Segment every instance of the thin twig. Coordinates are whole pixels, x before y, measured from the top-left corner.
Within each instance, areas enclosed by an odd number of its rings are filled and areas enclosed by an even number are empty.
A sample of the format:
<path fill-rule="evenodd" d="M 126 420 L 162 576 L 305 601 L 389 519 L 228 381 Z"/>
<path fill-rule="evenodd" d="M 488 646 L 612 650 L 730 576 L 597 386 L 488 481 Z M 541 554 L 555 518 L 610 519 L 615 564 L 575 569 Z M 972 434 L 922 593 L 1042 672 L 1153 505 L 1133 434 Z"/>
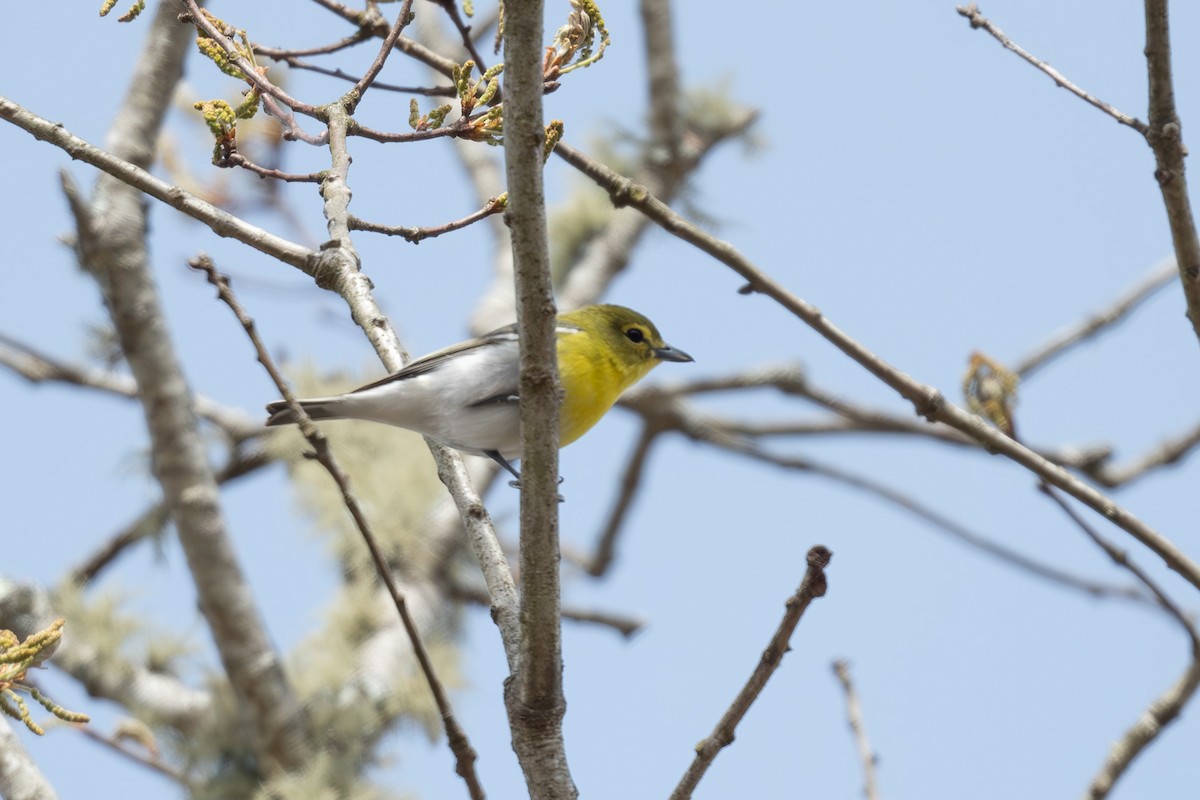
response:
<path fill-rule="evenodd" d="M 913 515 L 963 543 L 1037 577 L 1096 598 L 1110 597 L 1138 602 L 1153 608 L 1158 606 L 1134 587 L 1118 586 L 1085 579 L 1043 563 L 989 539 L 882 482 L 804 457 L 772 453 L 739 433 L 739 425 L 696 410 L 692 405 L 677 397 L 672 399 L 670 390 L 651 388 L 627 395 L 621 402 L 642 417 L 645 426 L 658 434 L 667 431 L 677 431 L 694 441 L 708 444 L 776 467 L 808 473 L 872 495 Z M 615 537 L 623 520 L 614 513 L 608 523 Z"/>
<path fill-rule="evenodd" d="M 393 49 L 403 30 L 411 20 L 411 12 L 412 0 L 404 0 L 393 24 L 384 40 L 377 55 L 363 75 L 355 85 L 351 91 L 355 99 L 348 104 L 347 110 L 352 113 L 380 72 Z"/>
<path fill-rule="evenodd" d="M 768 296 L 912 404 L 917 414 L 931 422 L 943 422 L 976 440 L 990 452 L 1004 456 L 1075 497 L 1144 544 L 1196 588 L 1200 588 L 1200 565 L 1165 537 L 1129 511 L 1094 488 L 947 399 L 938 389 L 920 382 L 895 367 L 832 323 L 820 310 L 783 287 L 729 243 L 720 240 L 689 222 L 642 187 L 560 141 L 555 151 L 608 191 L 615 204 L 634 206 L 668 232 L 693 245 L 729 267 L 749 283 L 740 291 L 749 294 L 758 293 Z"/>
<path fill-rule="evenodd" d="M 1181 713 L 1200 685 L 1200 636 L 1188 615 L 1139 567 L 1126 554 L 1104 538 L 1082 519 L 1054 488 L 1042 481 L 1038 488 L 1056 503 L 1080 529 L 1118 565 L 1133 574 L 1154 596 L 1159 605 L 1181 626 L 1189 639 L 1190 660 L 1183 674 L 1168 690 L 1151 702 L 1140 718 L 1110 750 L 1105 762 L 1084 795 L 1089 800 L 1102 800 L 1108 796 L 1117 782 L 1133 762 Z"/>
<path fill-rule="evenodd" d="M 583 623 L 595 624 L 613 629 L 626 638 L 631 638 L 645 627 L 645 621 L 635 617 L 604 611 L 564 606 L 561 611 L 562 619 Z M 459 585 L 452 585 L 448 595 L 454 599 L 482 606 L 489 606 L 491 601 L 485 590 Z"/>
<path fill-rule="evenodd" d="M 586 563 L 586 570 L 591 576 L 602 577 L 614 561 L 616 549 L 616 542 L 635 498 L 643 484 L 642 480 L 645 463 L 651 450 L 651 445 L 662 430 L 647 421 L 626 463 L 619 486 L 619 493 L 591 556 Z"/>
<path fill-rule="evenodd" d="M 415 245 L 425 239 L 432 238 L 454 231 L 459 230 L 487 217 L 503 212 L 506 207 L 507 196 L 502 195 L 491 199 L 480 209 L 460 219 L 449 222 L 439 226 L 418 227 L 398 226 L 387 226 L 367 221 L 351 215 L 348 220 L 350 229 L 401 237 Z"/>
<path fill-rule="evenodd" d="M 67 573 L 68 580 L 77 585 L 84 585 L 92 581 L 130 547 L 138 542 L 154 537 L 161 532 L 169 521 L 169 513 L 164 501 L 159 501 L 145 510 L 134 520 L 115 533 L 81 563 Z M 214 475 L 217 485 L 221 485 L 254 472 L 274 462 L 273 458 L 263 449 L 255 449 L 248 452 L 236 451 L 228 464 Z"/>
<path fill-rule="evenodd" d="M 831 560 L 832 552 L 819 544 L 808 551 L 806 573 L 795 593 L 787 600 L 785 614 L 749 679 L 709 736 L 696 745 L 696 756 L 678 785 L 670 796 L 670 800 L 685 800 L 689 798 L 720 750 L 733 742 L 736 728 L 782 661 L 783 655 L 791 649 L 790 638 L 812 599 L 826 595 L 827 582 L 824 570 Z"/>
<path fill-rule="evenodd" d="M 240 167 L 256 174 L 261 178 L 269 178 L 286 182 L 304 183 L 321 183 L 327 175 L 324 171 L 305 174 L 288 173 L 275 169 L 261 166 L 252 162 L 242 154 L 234 151 L 223 163 L 215 164 L 221 167 Z"/>
<path fill-rule="evenodd" d="M 366 12 L 351 8 L 333 0 L 312 0 L 347 21 L 379 38 L 387 36 L 389 28 L 385 20 L 374 3 L 369 3 Z M 453 69 L 459 64 L 455 61 L 442 56 L 418 42 L 405 36 L 399 36 L 395 46 L 407 55 L 431 67 L 446 77 L 452 77 Z"/>
<path fill-rule="evenodd" d="M 788 395 L 805 399 L 836 414 L 836 420 L 784 421 L 723 419 L 710 415 L 709 421 L 727 434 L 752 438 L 795 436 L 856 435 L 883 433 L 922 436 L 950 445 L 981 448 L 978 441 L 947 425 L 921 422 L 883 410 L 860 405 L 809 382 L 798 366 L 764 366 L 728 376 L 716 376 L 649 387 L 640 387 L 623 396 L 619 404 L 643 415 L 663 398 L 751 388 L 774 388 Z M 1175 464 L 1200 445 L 1200 423 L 1184 432 L 1166 439 L 1142 455 L 1118 465 L 1112 464 L 1113 450 L 1107 444 L 1082 447 L 1032 448 L 1038 455 L 1053 463 L 1079 471 L 1106 488 L 1115 488 L 1144 477 L 1154 470 Z"/>
<path fill-rule="evenodd" d="M 89 739 L 144 767 L 148 768 L 186 788 L 191 789 L 191 783 L 185 774 L 153 755 L 141 752 L 124 746 L 117 740 L 104 735 L 95 730 L 90 725 L 71 725 L 70 727 Z"/>
<path fill-rule="evenodd" d="M 360 137 L 383 143 L 405 143 L 444 138 L 452 138 L 471 134 L 472 130 L 471 123 L 483 115 L 478 114 L 470 117 L 461 117 L 454 121 L 441 127 L 399 132 L 378 130 L 362 124 L 353 119 L 349 120 L 347 128 L 348 135 Z"/>
<path fill-rule="evenodd" d="M 1181 125 L 1176 106 L 1171 63 L 1168 0 L 1145 0 L 1146 40 L 1144 50 L 1147 60 L 1149 95 L 1148 123 L 1144 123 L 1119 111 L 1076 86 L 1055 70 L 1014 43 L 982 15 L 975 3 L 957 7 L 958 13 L 968 19 L 973 28 L 983 28 L 1005 47 L 1053 79 L 1056 83 L 1123 124 L 1141 133 L 1154 153 L 1156 162 L 1155 176 L 1161 191 L 1172 236 L 1177 265 L 1188 309 L 1187 314 L 1196 336 L 1200 338 L 1200 241 L 1190 203 L 1184 161 L 1187 151 L 1181 137 Z"/>
<path fill-rule="evenodd" d="M 1168 438 L 1139 457 L 1130 461 L 1124 465 L 1111 466 L 1105 461 L 1099 461 L 1079 467 L 1082 471 L 1102 485 L 1111 488 L 1122 486 L 1143 477 L 1154 469 L 1174 465 L 1200 445 L 1200 423 L 1183 434 Z"/>
<path fill-rule="evenodd" d="M 1121 295 L 1105 310 L 1092 314 L 1078 323 L 1055 334 L 1015 364 L 1011 370 L 1026 380 L 1039 369 L 1077 345 L 1091 339 L 1101 332 L 1125 320 L 1134 310 L 1168 284 L 1179 273 L 1173 257 L 1154 268 L 1150 273 Z"/>
<path fill-rule="evenodd" d="M 407 602 L 396 581 L 366 517 L 349 485 L 349 480 L 334 458 L 325 437 L 303 410 L 257 333 L 254 321 L 246 314 L 230 288 L 228 278 L 218 272 L 209 256 L 202 255 L 188 262 L 190 267 L 204 272 L 209 283 L 215 287 L 221 300 L 226 303 L 244 328 L 255 349 L 257 357 L 297 417 L 300 430 L 312 446 L 315 458 L 326 470 L 338 486 L 344 504 L 351 515 L 370 553 L 378 574 L 388 590 L 411 643 L 415 655 L 442 717 L 451 750 L 456 759 L 456 771 L 465 781 L 472 798 L 482 800 L 484 793 L 474 767 L 477 756 L 466 735 L 455 717 L 445 690 L 437 676 L 420 634 L 408 610 Z"/>
<path fill-rule="evenodd" d="M 370 29 L 361 28 L 352 34 L 334 43 L 308 48 L 294 49 L 274 48 L 256 43 L 252 43 L 252 50 L 257 55 L 262 55 L 277 61 L 285 61 L 289 59 L 306 56 L 329 55 L 351 47 L 374 38 L 374 34 Z"/>
<path fill-rule="evenodd" d="M 691 422 L 682 429 L 686 435 L 778 467 L 806 472 L 872 495 L 913 515 L 964 544 L 1034 576 L 1070 589 L 1080 591 L 1096 599 L 1109 597 L 1153 605 L 1149 599 L 1134 587 L 1112 585 L 1086 579 L 1040 562 L 1002 544 L 992 541 L 891 487 L 860 475 L 802 457 L 778 455 L 749 444 L 736 442 L 714 434 L 719 428 L 703 422 Z"/>
<path fill-rule="evenodd" d="M 1076 576 L 1052 566 L 1041 563 L 1017 551 L 990 540 L 896 490 L 876 481 L 803 458 L 778 456 L 756 448 L 747 448 L 738 452 L 777 466 L 804 471 L 868 493 L 910 513 L 965 544 L 992 556 L 1009 565 L 1049 582 L 1084 593 L 1096 599 L 1107 598 L 1122 599 L 1154 606 L 1151 600 L 1134 587 L 1105 584 Z"/>
<path fill-rule="evenodd" d="M 1120 111 L 1113 106 L 1097 98 L 1076 85 L 1048 64 L 1034 56 L 1011 40 L 993 23 L 983 16 L 975 3 L 956 7 L 957 12 L 968 20 L 973 29 L 983 29 L 992 36 L 1003 46 L 1052 79 L 1058 87 L 1063 88 L 1123 124 L 1143 134 L 1147 132 L 1146 124 L 1135 118 Z"/>
<path fill-rule="evenodd" d="M 260 93 L 272 97 L 292 110 L 313 118 L 320 119 L 321 115 L 317 107 L 294 98 L 270 80 L 242 55 L 229 33 L 220 29 L 205 15 L 201 11 L 197 0 L 183 0 L 188 10 L 189 20 L 202 34 L 218 44 L 224 51 L 229 61 L 236 65 L 247 82 Z"/>
<path fill-rule="evenodd" d="M 312 275 L 317 271 L 322 259 L 319 254 L 250 224 L 177 186 L 169 184 L 128 161 L 117 157 L 68 132 L 62 125 L 40 117 L 4 97 L 0 97 L 0 117 L 27 131 L 36 138 L 47 142 L 63 150 L 73 158 L 89 164 L 148 195 L 207 225 L 217 235 L 236 239 L 249 246 Z"/>
<path fill-rule="evenodd" d="M 263 54 L 268 56 L 295 69 L 308 71 L 334 78 L 354 84 L 359 78 L 339 68 L 328 68 L 307 62 L 295 56 L 287 55 L 272 55 L 268 52 Z M 446 97 L 457 97 L 457 89 L 452 86 L 418 87 L 396 85 L 375 80 L 372 84 L 372 90 L 427 96 Z M 255 52 L 271 49 L 255 46 Z"/>
<path fill-rule="evenodd" d="M 49 381 L 54 381 L 102 391 L 130 399 L 138 399 L 137 384 L 130 375 L 73 364 L 50 357 L 5 334 L 0 333 L 0 364 L 34 384 Z M 206 396 L 196 395 L 195 400 L 195 414 L 217 426 L 234 445 L 262 433 L 262 423 L 251 418 L 239 410 L 223 406 Z"/>
<path fill-rule="evenodd" d="M 833 672 L 841 685 L 845 694 L 847 709 L 847 720 L 856 744 L 864 776 L 863 794 L 869 800 L 879 800 L 879 795 L 876 777 L 877 756 L 872 749 L 868 739 L 862 717 L 861 703 L 851 679 L 848 661 L 838 660 L 832 663 Z"/>
<path fill-rule="evenodd" d="M 488 68 L 486 62 L 477 47 L 474 39 L 471 35 L 472 27 L 465 22 L 460 14 L 456 0 L 431 0 L 437 5 L 442 7 L 459 33 L 464 47 L 474 61 L 479 73 L 485 72 Z"/>
<path fill-rule="evenodd" d="M 809 421 L 724 419 L 710 415 L 709 419 L 728 434 L 757 439 L 767 437 L 834 435 L 856 435 L 883 433 L 920 436 L 951 445 L 979 449 L 978 441 L 945 424 L 922 422 L 881 409 L 861 405 L 818 386 L 807 379 L 800 366 L 786 365 L 756 367 L 736 374 L 639 387 L 623 395 L 619 403 L 645 416 L 647 408 L 658 402 L 661 396 L 672 397 L 751 388 L 774 388 L 789 396 L 802 398 L 834 413 L 838 418 Z M 1112 457 L 1112 448 L 1107 446 L 1035 448 L 1039 455 L 1051 462 L 1080 471 L 1107 485 L 1106 462 Z M 1173 438 L 1162 446 L 1164 457 L 1173 455 L 1184 443 Z M 1113 470 L 1111 478 L 1119 481 L 1124 475 L 1124 470 Z M 1147 469 L 1161 464 L 1149 463 Z"/>

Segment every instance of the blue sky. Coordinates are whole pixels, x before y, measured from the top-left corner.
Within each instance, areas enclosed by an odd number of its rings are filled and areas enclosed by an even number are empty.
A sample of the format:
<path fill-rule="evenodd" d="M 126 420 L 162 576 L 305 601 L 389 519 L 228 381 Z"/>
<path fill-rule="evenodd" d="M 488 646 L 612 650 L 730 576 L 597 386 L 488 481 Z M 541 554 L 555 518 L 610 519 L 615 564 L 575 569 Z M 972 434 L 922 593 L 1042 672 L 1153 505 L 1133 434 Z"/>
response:
<path fill-rule="evenodd" d="M 1187 642 L 1160 614 L 1061 590 L 986 558 L 868 496 L 671 438 L 654 455 L 612 573 L 599 583 L 569 574 L 565 601 L 644 616 L 650 625 L 632 642 L 591 626 L 566 626 L 567 744 L 574 776 L 584 796 L 665 797 L 753 667 L 804 571 L 804 552 L 818 542 L 833 550 L 829 595 L 812 605 L 779 672 L 701 785 L 696 797 L 859 797 L 860 775 L 830 661 L 850 660 L 887 798 L 1044 797 L 1081 794 L 1112 743 L 1184 668 Z M 1058 88 L 956 15 L 952 3 L 783 4 L 754 7 L 695 1 L 676 4 L 678 56 L 686 85 L 725 85 L 736 100 L 761 109 L 759 152 L 728 146 L 707 160 L 689 197 L 755 263 L 901 369 L 955 397 L 971 350 L 1013 362 L 1057 330 L 1102 307 L 1169 254 L 1170 238 L 1149 151 L 1139 137 Z M 4 575 L 50 582 L 157 496 L 145 467 L 145 423 L 134 404 L 58 386 L 33 387 L 0 372 L 0 401 L 10 413 L 2 484 L 7 514 Z M 155 206 L 152 248 L 174 336 L 194 389 L 255 415 L 275 394 L 238 327 L 185 260 L 204 248 L 230 273 L 271 348 L 330 370 L 379 369 L 336 296 L 312 288 L 308 279 Z M 1073 354 L 1022 386 L 1019 419 L 1024 438 L 1038 445 L 1109 443 L 1126 459 L 1195 424 L 1196 347 L 1177 286 L 1170 286 L 1118 330 Z M 644 310 L 697 364 L 663 366 L 651 381 L 723 376 L 760 364 L 799 360 L 822 388 L 906 415 L 910 408 L 766 297 L 741 297 L 734 273 L 664 233 L 653 233 L 605 298 Z M 839 465 L 893 486 L 987 536 L 1070 571 L 1109 581 L 1127 582 L 1036 490 L 1030 475 L 1004 460 L 928 443 L 866 437 L 781 440 L 774 448 Z M 105 318 L 96 290 L 56 238 L 71 228 L 56 176 L 65 165 L 85 185 L 94 175 L 51 147 L 0 125 L 7 190 L 0 197 L 7 252 L 0 330 L 65 360 L 83 359 L 90 325 Z M 91 8 L 62 9 L 51 22 L 34 3 L 9 8 L 9 30 L 25 32 L 0 50 L 1 93 L 97 144 L 102 142 L 146 26 L 98 19 Z M 336 579 L 278 468 L 223 492 L 232 531 L 276 642 L 289 649 L 312 627 Z M 470 310 L 490 278 L 490 241 L 480 228 L 413 246 L 361 234 L 356 240 L 380 302 L 414 355 L 463 339 Z M 1019 43 L 1124 112 L 1146 117 L 1141 8 L 1096 11 L 1090 3 L 994 1 L 981 9 Z M 398 147 L 360 146 L 351 178 L 356 213 L 399 224 L 433 224 L 465 215 L 473 204 L 447 142 Z M 614 43 L 601 65 L 573 74 L 546 103 L 576 147 L 613 128 L 642 131 L 641 54 L 635 3 L 602 5 Z M 491 797 L 519 797 L 524 787 L 507 739 L 502 702 L 503 652 L 486 611 L 468 611 L 462 666 L 471 684 L 454 698 Z M 620 410 L 564 453 L 563 541 L 586 549 L 600 530 L 637 428 L 632 416 Z M 162 624 L 195 634 L 201 663 L 214 658 L 176 544 L 135 552 L 103 582 Z M 126 797 L 163 797 L 171 785 L 63 731 L 25 743 L 64 797 L 92 796 L 97 783 L 125 787 Z M 1200 553 L 1192 506 L 1197 466 L 1190 459 L 1119 492 L 1117 499 L 1190 553 Z M 1115 797 L 1174 797 L 1200 781 L 1195 714 L 1185 714 L 1127 774 Z M 427 798 L 462 793 L 445 747 L 409 730 L 391 739 L 381 781 Z M 269 44 L 322 44 L 335 34 L 318 8 L 275 23 L 276 3 L 213 6 Z M 1179 3 L 1173 10 L 1177 90 L 1186 142 L 1197 106 L 1196 9 Z M 800 419 L 813 413 L 767 393 L 703 399 L 702 407 L 751 419 Z M 1105 529 L 1190 610 L 1200 606 L 1188 588 L 1116 529 Z M 195 117 L 177 113 L 170 129 L 199 172 L 210 148 Z M 57 697 L 111 725 L 115 710 L 49 675 Z M 230 95 L 235 86 L 193 58 L 187 78 L 200 96 Z M 324 236 L 314 189 L 288 191 L 309 238 Z M 487 503 L 507 534 L 514 534 L 517 493 L 498 484 Z M 399 128 L 407 106 L 383 95 L 363 104 L 367 118 Z M 344 87 L 304 75 L 288 85 L 291 93 L 325 101 Z M 553 158 L 546 174 L 551 198 L 562 198 L 579 178 Z M 322 150 L 293 145 L 286 169 L 320 169 Z M 296 238 L 268 214 L 251 220 Z"/>

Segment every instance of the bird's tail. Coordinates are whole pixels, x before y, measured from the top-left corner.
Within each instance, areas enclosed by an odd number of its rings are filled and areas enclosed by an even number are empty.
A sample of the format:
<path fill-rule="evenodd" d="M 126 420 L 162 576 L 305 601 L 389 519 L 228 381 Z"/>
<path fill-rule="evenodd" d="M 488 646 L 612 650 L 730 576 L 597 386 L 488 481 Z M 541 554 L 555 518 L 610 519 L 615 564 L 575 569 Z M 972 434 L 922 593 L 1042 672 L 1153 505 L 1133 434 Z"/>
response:
<path fill-rule="evenodd" d="M 266 426 L 278 426 L 298 423 L 298 418 L 284 400 L 269 403 L 266 407 L 269 416 L 266 422 Z M 333 410 L 325 398 L 320 399 L 300 400 L 299 404 L 312 420 L 318 420 L 341 419 L 342 415 Z"/>

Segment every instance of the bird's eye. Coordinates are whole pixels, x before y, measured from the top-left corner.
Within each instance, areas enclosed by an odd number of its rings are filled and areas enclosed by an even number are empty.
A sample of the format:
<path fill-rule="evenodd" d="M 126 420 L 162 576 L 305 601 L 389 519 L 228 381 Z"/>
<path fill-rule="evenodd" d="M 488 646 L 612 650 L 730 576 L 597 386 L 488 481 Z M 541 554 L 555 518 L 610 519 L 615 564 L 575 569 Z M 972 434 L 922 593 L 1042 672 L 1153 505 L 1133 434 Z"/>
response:
<path fill-rule="evenodd" d="M 645 335 L 642 329 L 635 327 L 631 327 L 625 331 L 625 335 L 631 342 L 640 343 L 644 341 Z"/>

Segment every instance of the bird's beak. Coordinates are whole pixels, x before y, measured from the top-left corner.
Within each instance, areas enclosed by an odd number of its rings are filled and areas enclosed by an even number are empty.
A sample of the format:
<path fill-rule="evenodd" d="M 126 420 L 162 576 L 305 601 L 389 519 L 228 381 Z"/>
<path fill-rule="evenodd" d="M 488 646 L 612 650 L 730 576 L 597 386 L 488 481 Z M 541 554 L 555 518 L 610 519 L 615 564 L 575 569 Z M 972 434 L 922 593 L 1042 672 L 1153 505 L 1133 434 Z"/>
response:
<path fill-rule="evenodd" d="M 659 359 L 664 361 L 679 362 L 692 362 L 695 360 L 690 355 L 683 351 L 665 344 L 662 348 L 653 348 L 652 353 Z"/>

